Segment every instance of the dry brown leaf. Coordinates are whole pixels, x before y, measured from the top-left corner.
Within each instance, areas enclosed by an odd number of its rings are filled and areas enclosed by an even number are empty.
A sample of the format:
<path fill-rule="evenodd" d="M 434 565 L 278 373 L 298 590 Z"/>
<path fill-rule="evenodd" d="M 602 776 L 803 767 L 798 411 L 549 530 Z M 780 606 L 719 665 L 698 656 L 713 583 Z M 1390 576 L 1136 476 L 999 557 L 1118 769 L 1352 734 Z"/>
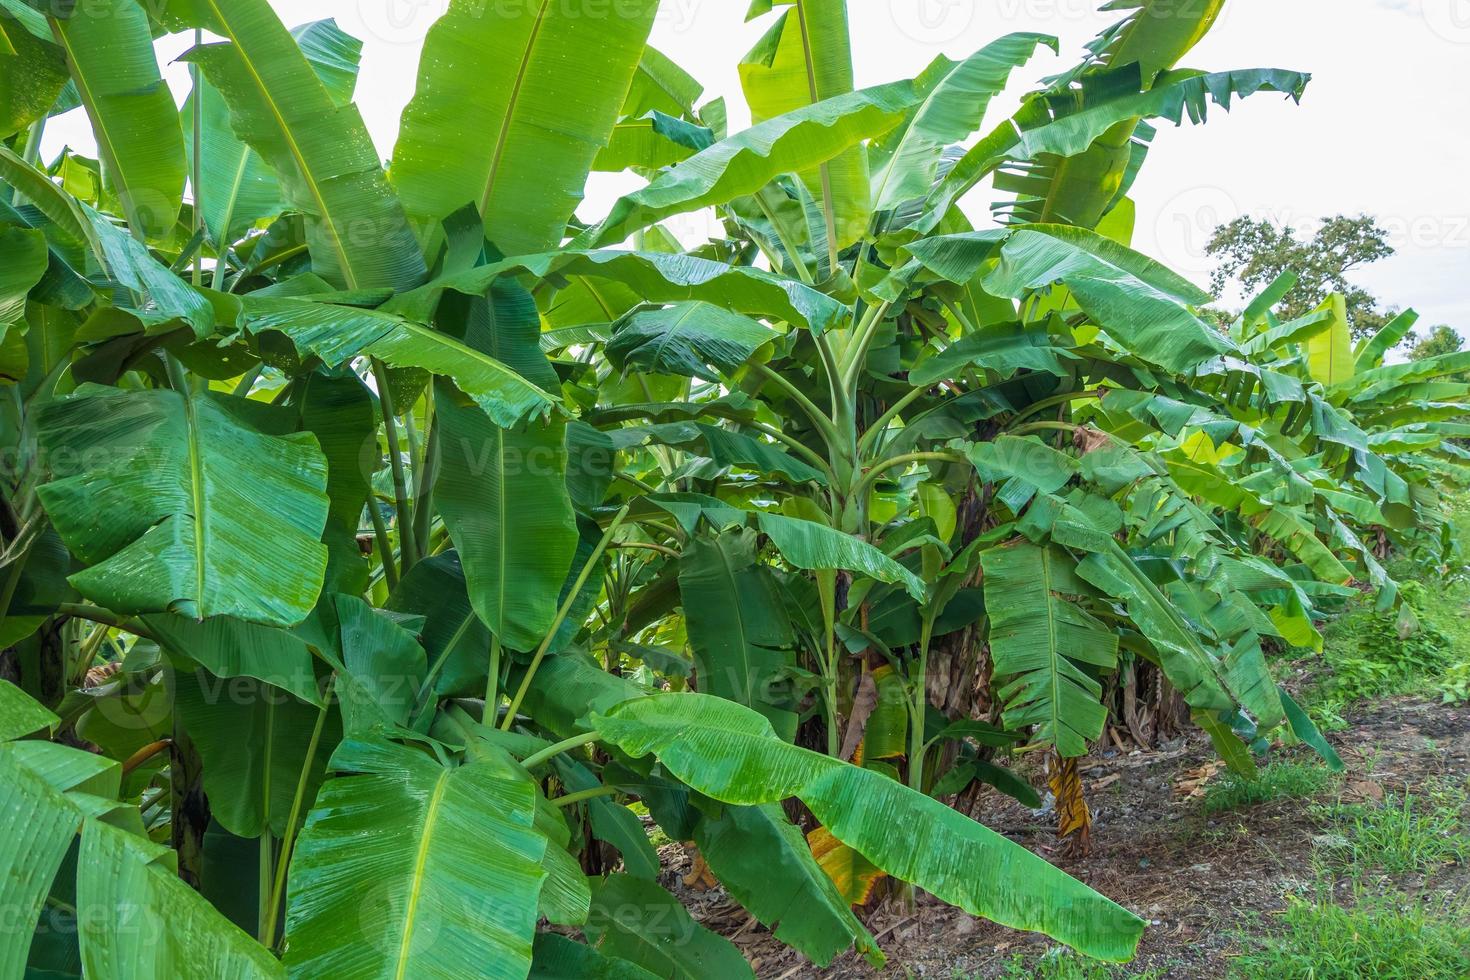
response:
<path fill-rule="evenodd" d="M 1195 769 L 1186 771 L 1176 780 L 1174 790 L 1176 795 L 1186 798 L 1199 798 L 1203 796 L 1208 782 L 1224 768 L 1224 763 L 1218 760 L 1212 760 Z"/>
<path fill-rule="evenodd" d="M 682 878 L 682 883 L 687 887 L 696 891 L 708 891 L 718 887 L 719 883 L 709 868 L 702 854 L 694 843 L 685 843 L 683 846 L 692 859 L 692 866 L 690 872 Z"/>
<path fill-rule="evenodd" d="M 1091 812 L 1085 797 L 1077 758 L 1063 759 L 1053 753 L 1048 764 L 1048 782 L 1055 799 L 1058 816 L 1058 836 L 1064 840 L 1069 838 L 1068 852 L 1077 855 L 1086 854 L 1090 845 Z"/>

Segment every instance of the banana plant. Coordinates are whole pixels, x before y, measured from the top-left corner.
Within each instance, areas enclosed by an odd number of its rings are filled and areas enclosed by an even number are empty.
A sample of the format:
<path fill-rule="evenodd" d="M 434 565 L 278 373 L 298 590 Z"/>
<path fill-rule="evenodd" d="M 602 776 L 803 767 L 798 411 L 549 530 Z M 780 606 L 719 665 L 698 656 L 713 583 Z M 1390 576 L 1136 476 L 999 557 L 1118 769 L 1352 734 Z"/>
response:
<path fill-rule="evenodd" d="M 660 865 L 633 800 L 673 839 L 692 842 L 733 899 L 815 964 L 884 954 L 854 907 L 886 875 L 970 912 L 1116 962 L 1134 955 L 1143 920 L 942 800 L 980 782 L 1032 802 L 1036 790 L 998 754 L 1043 751 L 1071 769 L 1108 723 L 1104 684 L 1130 663 L 1154 664 L 1235 768 L 1285 726 L 1329 756 L 1332 750 L 1266 670 L 1265 647 L 1318 643 L 1313 614 L 1361 575 L 1393 590 L 1364 531 L 1398 546 L 1428 527 L 1429 476 L 1453 467 L 1452 428 L 1415 428 L 1462 398 L 1435 379 L 1462 364 L 1383 367 L 1392 333 L 1345 352 L 1328 309 L 1306 323 L 1276 324 L 1268 296 L 1223 335 L 1199 316 L 1208 295 L 1128 246 L 1126 196 L 1149 120 L 1197 121 L 1247 95 L 1300 96 L 1307 76 L 1274 69 L 1203 74 L 1174 67 L 1219 13 L 1144 3 L 1007 119 L 987 121 L 989 105 L 1052 37 L 1017 33 L 909 79 L 855 89 L 844 3 L 782 3 L 739 68 L 754 126 L 731 134 L 724 105 L 647 42 L 658 3 L 492 6 L 455 0 L 429 31 L 392 160 L 383 166 L 352 97 L 361 45 L 329 21 L 288 30 L 265 0 L 184 0 L 55 14 L 0 0 L 0 81 L 11 93 L 0 129 L 0 371 L 5 459 L 0 535 L 0 700 L 0 768 L 19 831 L 0 851 L 7 898 L 21 913 L 0 944 L 0 974 L 306 976 L 752 976 L 736 946 L 700 925 L 656 882 Z M 192 31 L 190 99 L 176 111 L 161 83 L 152 37 Z M 39 159 L 44 121 L 81 104 L 99 152 Z M 982 179 L 1021 193 L 1007 225 L 976 231 L 958 203 Z M 575 214 L 591 171 L 632 171 L 643 183 L 590 223 Z M 957 707 L 937 646 L 995 693 L 996 712 Z M 723 225 L 717 238 L 685 248 L 666 223 L 710 208 Z"/>

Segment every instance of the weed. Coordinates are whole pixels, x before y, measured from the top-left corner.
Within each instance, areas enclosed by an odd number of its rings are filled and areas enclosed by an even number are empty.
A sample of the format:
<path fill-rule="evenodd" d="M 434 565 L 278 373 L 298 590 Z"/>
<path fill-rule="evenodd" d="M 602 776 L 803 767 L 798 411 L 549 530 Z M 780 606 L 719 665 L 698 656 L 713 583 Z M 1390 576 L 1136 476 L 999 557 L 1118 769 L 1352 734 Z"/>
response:
<path fill-rule="evenodd" d="M 1269 935 L 1241 937 L 1248 950 L 1233 965 L 1232 975 L 1243 980 L 1300 980 L 1356 980 L 1367 977 L 1377 980 L 1461 980 L 1470 974 L 1470 928 L 1450 917 L 1436 917 L 1402 896 L 1373 896 L 1360 892 L 1352 909 L 1333 904 L 1330 888 L 1312 899 L 1290 897 L 1279 930 Z"/>
<path fill-rule="evenodd" d="M 1037 957 L 1031 958 L 1018 954 L 1009 961 L 999 980 L 1112 980 L 1126 977 L 1138 980 L 1158 980 L 1162 975 L 1159 971 L 1129 972 L 1127 967 L 1115 966 L 1083 956 L 1069 949 L 1056 947 Z"/>
<path fill-rule="evenodd" d="M 1460 814 L 1467 797 L 1462 789 L 1442 784 L 1427 785 L 1423 796 L 1389 797 L 1382 805 L 1338 804 L 1324 809 L 1326 816 L 1340 828 L 1349 845 L 1354 869 L 1380 868 L 1389 874 L 1430 873 L 1446 865 L 1470 861 L 1470 832 Z"/>
<path fill-rule="evenodd" d="M 1323 765 L 1292 760 L 1279 760 L 1259 770 L 1255 779 L 1249 779 L 1228 771 L 1219 781 L 1207 785 L 1203 808 L 1208 815 L 1284 799 L 1301 799 L 1313 797 L 1335 783 L 1338 777 Z"/>

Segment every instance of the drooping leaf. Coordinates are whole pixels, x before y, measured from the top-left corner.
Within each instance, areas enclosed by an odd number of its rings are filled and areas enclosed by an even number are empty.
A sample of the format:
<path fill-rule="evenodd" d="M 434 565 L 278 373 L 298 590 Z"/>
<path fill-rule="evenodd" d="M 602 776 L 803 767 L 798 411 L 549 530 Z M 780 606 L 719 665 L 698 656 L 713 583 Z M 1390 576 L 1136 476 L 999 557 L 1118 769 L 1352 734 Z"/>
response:
<path fill-rule="evenodd" d="M 529 417 L 548 414 L 556 399 L 495 359 L 451 337 L 412 320 L 386 312 L 312 302 L 300 299 L 251 297 L 242 303 L 239 325 L 251 335 L 271 331 L 285 335 L 302 355 L 315 355 L 334 368 L 358 356 L 375 356 L 393 367 L 418 368 L 451 378 L 495 423 L 510 426 Z"/>
<path fill-rule="evenodd" d="M 1061 282 L 1067 286 L 1085 311 L 1130 350 L 1169 370 L 1185 372 L 1209 358 L 1234 351 L 1234 345 L 1191 312 L 1186 304 L 1208 302 L 1208 296 L 1161 265 L 1092 232 L 1065 226 L 1026 226 L 1013 234 L 1002 249 L 1000 265 L 984 279 L 985 290 L 996 295 L 1020 299 L 1028 291 Z"/>
<path fill-rule="evenodd" d="M 591 914 L 583 929 L 600 952 L 629 962 L 667 980 L 702 980 L 714 977 L 733 980 L 755 976 L 743 956 L 732 943 L 695 922 L 678 900 L 654 883 L 623 874 L 614 874 L 595 884 Z"/>
<path fill-rule="evenodd" d="M 773 929 L 776 938 L 802 952 L 818 966 L 826 966 L 853 945 L 877 967 L 884 960 L 873 937 L 852 913 L 848 904 L 817 861 L 802 834 L 776 803 L 752 807 L 725 807 L 718 817 L 706 816 L 697 826 L 695 840 L 707 864 L 734 898 L 765 925 Z"/>
<path fill-rule="evenodd" d="M 778 337 L 775 332 L 754 320 L 703 302 L 689 302 L 656 309 L 639 310 L 619 320 L 606 347 L 607 357 L 617 368 L 703 378 L 718 383 L 719 377 L 710 370 L 711 366 L 727 374 L 733 373 L 762 346 Z"/>
<path fill-rule="evenodd" d="M 729 804 L 752 806 L 798 796 L 833 835 L 891 874 L 966 910 L 1016 928 L 1042 931 L 1092 956 L 1117 962 L 1131 958 L 1143 929 L 1142 921 L 1034 855 L 957 812 L 885 776 L 782 742 L 761 715 L 728 701 L 704 695 L 682 694 L 635 699 L 594 720 L 603 738 L 635 757 L 653 753 L 668 770 L 696 790 Z M 914 846 L 913 833 L 923 827 L 923 846 Z"/>
<path fill-rule="evenodd" d="M 881 582 L 902 585 L 916 600 L 922 600 L 926 593 L 926 587 L 918 577 L 871 545 L 857 538 L 816 522 L 763 512 L 758 515 L 759 526 L 771 539 L 773 544 L 786 560 L 796 567 L 808 570 L 847 570 L 861 573 Z"/>
<path fill-rule="evenodd" d="M 614 320 L 640 301 L 662 303 L 701 300 L 741 314 L 774 316 L 820 333 L 839 325 L 849 313 L 843 305 L 812 288 L 759 269 L 729 265 L 691 255 L 608 250 L 571 250 L 516 258 L 445 277 L 390 301 L 384 309 L 425 321 L 437 306 L 444 290 L 482 296 L 496 278 L 525 273 L 536 278 L 559 281 L 567 277 L 607 280 L 632 290 L 628 305 L 603 312 L 607 320 Z"/>
<path fill-rule="evenodd" d="M 172 869 L 173 853 L 167 848 L 96 819 L 88 820 L 82 834 L 77 897 L 83 965 L 88 976 L 200 976 L 235 977 L 247 980 L 284 977 L 285 973 L 276 957 L 224 917 L 208 901 L 182 881 Z"/>
<path fill-rule="evenodd" d="M 1073 564 L 1060 549 L 1040 547 L 1021 541 L 982 552 L 986 608 L 991 621 L 990 639 L 995 677 L 1008 679 L 996 693 L 1006 704 L 1004 723 L 1012 729 L 1035 724 L 1034 742 L 1054 745 L 1064 758 L 1086 755 L 1088 742 L 1101 736 L 1108 712 L 1101 702 L 1102 687 L 1083 664 L 1106 672 L 1117 664 L 1117 638 L 1104 624 L 1064 597 L 1088 591 L 1075 575 Z"/>
<path fill-rule="evenodd" d="M 456 404 L 451 392 L 441 391 L 437 402 L 442 466 L 435 497 L 462 561 L 472 603 L 480 618 L 510 650 L 534 651 L 551 625 L 558 607 L 558 593 L 572 563 L 578 540 L 574 514 L 566 486 L 565 424 L 558 422 L 532 422 L 518 429 L 501 429 L 475 407 Z"/>
<path fill-rule="evenodd" d="M 637 980 L 655 980 L 657 975 L 625 960 L 603 954 L 592 947 L 556 933 L 545 932 L 536 934 L 529 980 Z"/>
<path fill-rule="evenodd" d="M 36 435 L 53 463 L 50 479 L 39 491 L 50 518 L 72 552 L 92 566 L 71 578 L 79 592 L 98 603 L 124 613 L 175 612 L 198 618 L 222 615 L 285 627 L 300 621 L 314 606 L 326 566 L 326 549 L 319 543 L 327 514 L 326 465 L 313 436 L 272 433 L 277 417 L 264 405 L 213 394 L 181 394 L 168 390 L 128 391 L 84 385 L 74 396 L 46 404 L 39 413 Z M 58 470 L 55 461 L 76 460 L 76 472 Z"/>

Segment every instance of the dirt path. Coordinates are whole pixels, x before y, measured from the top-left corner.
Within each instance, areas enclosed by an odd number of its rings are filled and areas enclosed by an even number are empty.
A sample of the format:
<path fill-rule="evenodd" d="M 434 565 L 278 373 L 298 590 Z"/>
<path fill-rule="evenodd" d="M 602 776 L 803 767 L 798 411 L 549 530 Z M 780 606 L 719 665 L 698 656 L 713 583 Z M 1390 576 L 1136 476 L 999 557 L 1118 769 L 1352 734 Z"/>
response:
<path fill-rule="evenodd" d="M 986 822 L 1150 921 L 1137 961 L 1119 976 L 1140 972 L 1169 979 L 1225 976 L 1243 928 L 1267 928 L 1290 894 L 1311 888 L 1315 853 L 1323 844 L 1325 828 L 1306 799 L 1285 799 L 1207 816 L 1201 799 L 1185 795 L 1214 759 L 1207 738 L 1198 733 L 1156 752 L 1084 760 L 1084 772 L 1095 817 L 1090 856 L 1072 861 L 1061 856 L 1047 817 L 1039 818 L 999 794 Z M 663 882 L 680 893 L 696 916 L 740 945 L 763 980 L 807 980 L 819 977 L 994 977 L 1004 975 L 1018 955 L 1037 956 L 1052 946 L 1046 939 L 977 920 L 931 900 L 910 911 L 895 904 L 861 913 L 889 957 L 888 966 L 880 975 L 850 954 L 822 971 L 777 942 L 720 891 L 693 892 L 683 887 L 677 862 Z M 1470 705 L 1453 706 L 1413 699 L 1395 699 L 1361 710 L 1349 730 L 1329 736 L 1349 767 L 1345 777 L 1319 796 L 1319 800 L 1374 803 L 1388 796 L 1422 792 L 1427 780 L 1470 780 Z M 1380 883 L 1413 892 L 1429 888 L 1463 897 L 1470 894 L 1470 874 L 1462 863 L 1431 881 L 1412 875 Z"/>

